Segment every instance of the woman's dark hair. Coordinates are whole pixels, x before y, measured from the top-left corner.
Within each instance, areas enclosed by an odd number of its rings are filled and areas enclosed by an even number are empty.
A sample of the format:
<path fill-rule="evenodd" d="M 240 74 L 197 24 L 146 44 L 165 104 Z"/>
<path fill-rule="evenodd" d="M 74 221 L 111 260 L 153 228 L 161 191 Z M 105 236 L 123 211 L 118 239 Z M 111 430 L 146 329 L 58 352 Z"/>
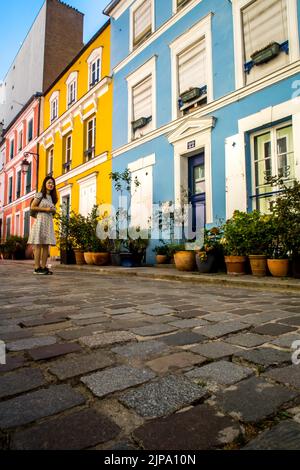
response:
<path fill-rule="evenodd" d="M 54 184 L 54 186 L 50 193 L 52 200 L 53 204 L 56 205 L 58 198 L 57 194 L 55 181 L 53 177 L 49 175 L 47 176 L 46 176 L 42 184 L 41 193 L 42 191 L 43 197 L 44 198 L 46 198 L 47 192 L 46 185 L 47 181 L 52 180 Z"/>

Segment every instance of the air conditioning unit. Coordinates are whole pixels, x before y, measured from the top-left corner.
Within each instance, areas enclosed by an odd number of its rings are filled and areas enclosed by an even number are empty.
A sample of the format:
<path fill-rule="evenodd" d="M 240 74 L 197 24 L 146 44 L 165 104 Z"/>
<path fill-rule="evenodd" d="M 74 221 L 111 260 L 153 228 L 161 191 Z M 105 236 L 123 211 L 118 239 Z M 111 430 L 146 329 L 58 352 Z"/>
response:
<path fill-rule="evenodd" d="M 134 132 L 138 129 L 145 127 L 152 118 L 152 116 L 148 117 L 142 117 L 137 120 L 132 122 L 132 128 Z"/>

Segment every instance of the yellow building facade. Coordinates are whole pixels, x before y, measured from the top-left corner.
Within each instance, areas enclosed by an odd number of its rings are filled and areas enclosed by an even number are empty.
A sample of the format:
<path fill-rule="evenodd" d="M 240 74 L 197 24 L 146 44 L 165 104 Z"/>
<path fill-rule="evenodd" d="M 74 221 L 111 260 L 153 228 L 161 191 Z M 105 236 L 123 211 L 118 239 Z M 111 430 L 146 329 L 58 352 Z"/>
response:
<path fill-rule="evenodd" d="M 45 93 L 43 101 L 43 119 L 39 141 L 39 189 L 45 176 L 51 173 L 55 179 L 59 198 L 58 204 L 68 211 L 73 210 L 87 216 L 94 204 L 112 204 L 112 183 L 109 175 L 112 170 L 111 150 L 112 146 L 112 80 L 110 76 L 110 25 L 108 21 L 91 39 Z"/>

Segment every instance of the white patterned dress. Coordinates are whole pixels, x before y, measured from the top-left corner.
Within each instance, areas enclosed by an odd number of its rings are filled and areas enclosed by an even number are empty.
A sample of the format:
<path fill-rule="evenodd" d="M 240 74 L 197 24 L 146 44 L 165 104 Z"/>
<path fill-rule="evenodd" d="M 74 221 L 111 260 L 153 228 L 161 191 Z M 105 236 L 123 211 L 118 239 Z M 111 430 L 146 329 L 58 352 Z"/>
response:
<path fill-rule="evenodd" d="M 33 245 L 56 245 L 56 241 L 54 229 L 53 218 L 53 214 L 45 212 L 37 212 L 37 217 L 31 229 L 29 237 L 27 243 Z M 47 194 L 45 199 L 40 191 L 34 198 L 39 200 L 40 202 L 38 206 L 40 208 L 44 208 L 48 207 L 55 208 L 51 196 Z"/>

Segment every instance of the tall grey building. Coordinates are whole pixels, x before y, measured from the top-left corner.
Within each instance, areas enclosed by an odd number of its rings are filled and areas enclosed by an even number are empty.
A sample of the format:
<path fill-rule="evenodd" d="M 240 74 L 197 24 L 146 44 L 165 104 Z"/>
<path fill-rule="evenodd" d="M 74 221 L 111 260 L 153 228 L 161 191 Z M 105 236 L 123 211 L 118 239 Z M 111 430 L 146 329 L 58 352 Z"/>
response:
<path fill-rule="evenodd" d="M 80 50 L 83 45 L 83 14 L 76 9 L 58 0 L 45 0 L 45 1 L 9 69 L 0 88 L 0 120 L 6 128 L 34 93 L 45 91 L 60 73 Z"/>

